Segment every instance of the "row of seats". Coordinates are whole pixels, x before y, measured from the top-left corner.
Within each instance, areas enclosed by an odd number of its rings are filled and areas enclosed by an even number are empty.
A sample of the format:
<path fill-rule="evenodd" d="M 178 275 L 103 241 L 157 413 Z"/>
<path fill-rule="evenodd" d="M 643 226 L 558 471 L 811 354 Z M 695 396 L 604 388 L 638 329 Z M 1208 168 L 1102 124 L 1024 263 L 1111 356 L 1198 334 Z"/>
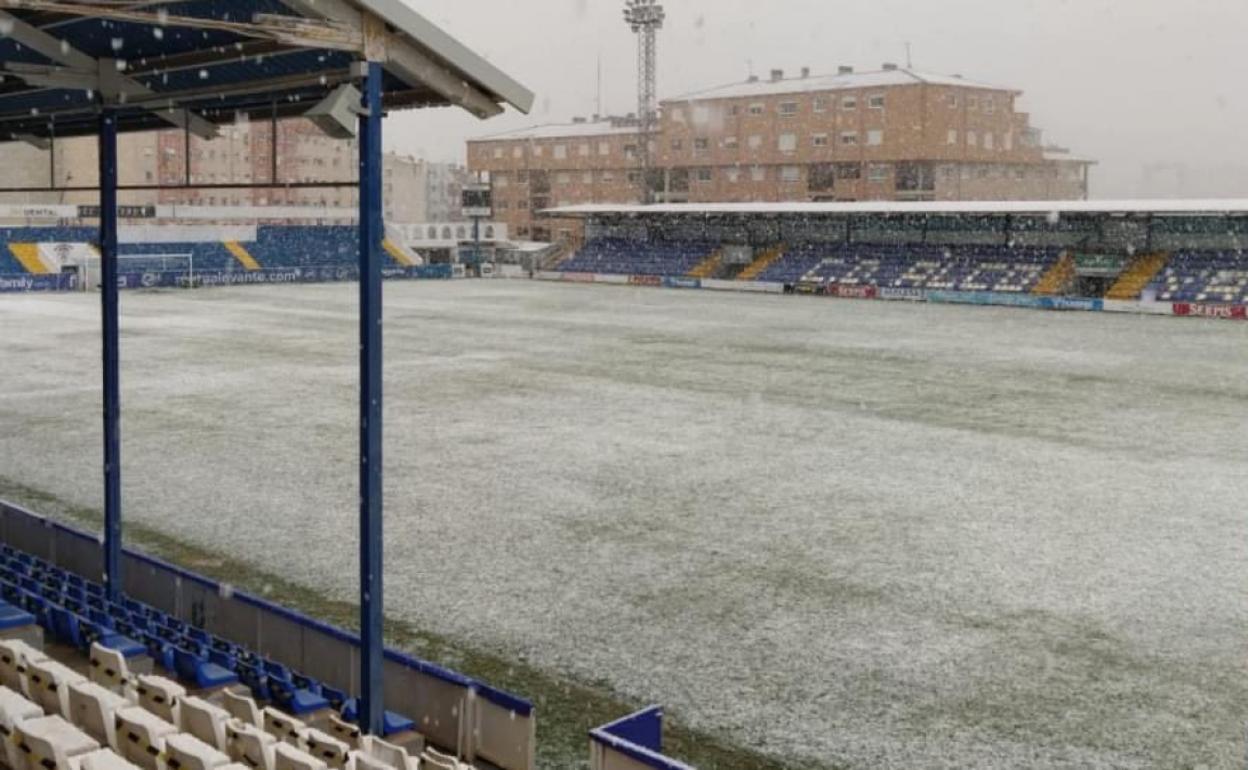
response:
<path fill-rule="evenodd" d="M 865 285 L 896 288 L 1029 293 L 1060 257 L 1060 250 L 1042 248 L 973 246 L 959 247 L 847 244 L 806 244 L 788 248 L 782 257 L 771 264 L 758 276 L 758 280 L 788 283 L 804 282 L 852 286 Z"/>
<path fill-rule="evenodd" d="M 1172 302 L 1187 302 L 1241 304 L 1248 304 L 1248 261 L 1241 250 L 1222 251 L 1180 251 L 1172 255 L 1165 268 L 1154 277 L 1148 288 L 1158 300 Z"/>
<path fill-rule="evenodd" d="M 709 257 L 720 245 L 710 241 L 678 240 L 636 240 L 620 238 L 598 238 L 589 241 L 575 254 L 560 264 L 559 269 L 566 272 L 578 272 L 651 276 L 683 276 Z"/>
<path fill-rule="evenodd" d="M 154 664 L 198 689 L 213 689 L 242 684 L 258 699 L 300 717 L 329 709 L 351 721 L 358 707 L 355 697 L 301 673 L 135 599 L 109 600 L 102 586 L 24 552 L 0 544 L 0 596 L 16 612 L 25 613 L 56 640 L 84 651 L 95 645 L 114 651 L 126 660 L 148 655 Z M 385 712 L 386 736 L 414 731 L 414 720 L 392 712 Z"/>

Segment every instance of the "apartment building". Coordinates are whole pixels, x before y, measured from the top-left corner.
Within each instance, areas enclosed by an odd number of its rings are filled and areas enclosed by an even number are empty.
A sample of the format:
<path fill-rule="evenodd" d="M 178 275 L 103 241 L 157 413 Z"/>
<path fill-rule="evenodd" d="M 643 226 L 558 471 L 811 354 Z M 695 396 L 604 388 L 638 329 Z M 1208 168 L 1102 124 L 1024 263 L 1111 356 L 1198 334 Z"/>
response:
<path fill-rule="evenodd" d="M 833 75 L 812 76 L 808 69 L 793 78 L 776 69 L 769 76 L 664 99 L 657 133 L 650 139 L 656 168 L 647 181 L 653 200 L 673 202 L 1074 199 L 1087 198 L 1090 161 L 1045 145 L 1042 134 L 1016 106 L 1022 92 L 957 76 L 934 75 L 887 64 L 879 71 L 859 72 L 843 66 Z M 510 132 L 468 142 L 469 169 L 490 174 L 499 216 L 520 236 L 542 240 L 575 233 L 575 222 L 534 218 L 534 210 L 570 203 L 639 202 L 643 190 L 636 155 L 638 133 L 633 120 L 603 119 Z"/>

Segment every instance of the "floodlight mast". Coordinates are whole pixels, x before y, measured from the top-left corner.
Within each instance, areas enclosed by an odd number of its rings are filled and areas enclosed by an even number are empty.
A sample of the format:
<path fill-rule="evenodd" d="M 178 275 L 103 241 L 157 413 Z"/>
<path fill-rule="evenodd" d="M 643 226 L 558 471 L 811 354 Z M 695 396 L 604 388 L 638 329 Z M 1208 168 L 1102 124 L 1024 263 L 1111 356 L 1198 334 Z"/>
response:
<path fill-rule="evenodd" d="M 649 179 L 652 163 L 650 144 L 657 120 L 657 33 L 665 21 L 665 9 L 655 0 L 625 0 L 624 20 L 638 37 L 638 107 L 637 118 L 639 135 L 637 145 L 637 155 L 640 167 L 641 203 L 653 203 Z"/>

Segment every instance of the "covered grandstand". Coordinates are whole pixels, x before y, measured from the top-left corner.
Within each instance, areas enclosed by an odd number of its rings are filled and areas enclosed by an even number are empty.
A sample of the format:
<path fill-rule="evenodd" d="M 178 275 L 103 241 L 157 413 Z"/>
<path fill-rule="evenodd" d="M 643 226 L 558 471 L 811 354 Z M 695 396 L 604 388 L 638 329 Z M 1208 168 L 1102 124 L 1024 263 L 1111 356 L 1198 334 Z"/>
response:
<path fill-rule="evenodd" d="M 585 219 L 587 241 L 544 277 L 583 281 L 599 276 L 604 282 L 665 283 L 672 286 L 820 294 L 837 296 L 1094 309 L 1135 309 L 1143 312 L 1240 317 L 1248 300 L 1248 201 L 1234 200 L 1152 201 L 908 203 L 679 204 L 644 206 L 583 205 L 549 210 L 548 215 Z"/>

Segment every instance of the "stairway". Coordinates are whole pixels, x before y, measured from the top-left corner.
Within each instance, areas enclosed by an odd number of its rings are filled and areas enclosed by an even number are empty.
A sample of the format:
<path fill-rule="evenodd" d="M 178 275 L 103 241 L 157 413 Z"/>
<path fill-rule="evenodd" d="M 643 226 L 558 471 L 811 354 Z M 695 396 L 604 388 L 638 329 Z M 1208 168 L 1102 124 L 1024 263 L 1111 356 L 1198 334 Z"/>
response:
<path fill-rule="evenodd" d="M 1122 273 L 1106 295 L 1108 299 L 1119 300 L 1137 300 L 1143 291 L 1160 271 L 1165 267 L 1170 256 L 1165 253 L 1138 256 L 1126 270 Z"/>
<path fill-rule="evenodd" d="M 737 280 L 746 281 L 754 280 L 760 275 L 772 264 L 783 256 L 785 249 L 784 244 L 779 244 L 774 247 L 766 250 L 759 255 L 756 259 L 737 276 Z"/>
<path fill-rule="evenodd" d="M 1063 294 L 1069 289 L 1076 276 L 1075 260 L 1072 253 L 1068 251 L 1062 254 L 1058 262 L 1044 274 L 1033 289 L 1031 294 L 1052 296 Z"/>
<path fill-rule="evenodd" d="M 718 249 L 687 273 L 687 277 L 701 279 L 714 277 L 720 266 L 722 257 L 721 251 Z"/>

